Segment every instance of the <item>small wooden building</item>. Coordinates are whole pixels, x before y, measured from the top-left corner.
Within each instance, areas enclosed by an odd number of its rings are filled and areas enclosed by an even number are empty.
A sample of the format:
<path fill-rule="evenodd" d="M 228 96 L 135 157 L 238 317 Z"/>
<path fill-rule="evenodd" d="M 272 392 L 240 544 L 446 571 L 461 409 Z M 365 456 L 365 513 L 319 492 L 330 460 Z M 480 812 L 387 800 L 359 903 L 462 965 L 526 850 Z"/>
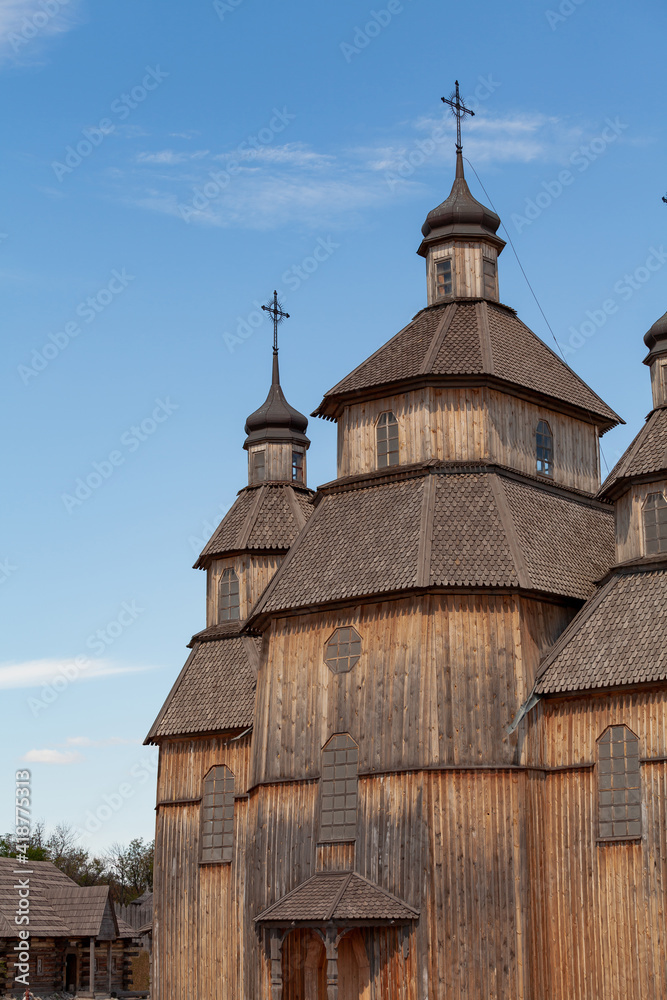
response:
<path fill-rule="evenodd" d="M 246 422 L 249 480 L 196 563 L 208 575 L 206 628 L 192 637 L 190 655 L 147 739 L 160 747 L 156 839 L 153 1000 L 400 1000 L 658 1000 L 667 996 L 667 318 L 647 334 L 654 404 L 646 426 L 601 489 L 598 439 L 621 418 L 498 299 L 499 218 L 470 195 L 459 150 L 453 191 L 426 219 L 419 252 L 426 260 L 427 304 L 401 330 L 327 393 L 314 413 L 338 425 L 338 477 L 313 493 L 306 487 L 307 420 L 287 404 L 279 384 L 277 353 L 269 398 Z"/>
<path fill-rule="evenodd" d="M 30 862 L 24 865 L 13 858 L 0 858 L 0 993 L 15 991 L 23 997 L 27 981 L 32 993 L 67 990 L 80 996 L 93 996 L 94 991 L 107 992 L 131 988 L 131 960 L 137 952 L 134 943 L 136 932 L 123 921 L 117 919 L 110 901 L 108 886 L 80 887 L 50 862 Z M 15 923 L 20 898 L 29 902 L 21 912 L 28 916 L 29 923 Z M 19 938 L 19 930 L 29 931 L 27 943 Z M 20 958 L 27 952 L 27 963 Z"/>

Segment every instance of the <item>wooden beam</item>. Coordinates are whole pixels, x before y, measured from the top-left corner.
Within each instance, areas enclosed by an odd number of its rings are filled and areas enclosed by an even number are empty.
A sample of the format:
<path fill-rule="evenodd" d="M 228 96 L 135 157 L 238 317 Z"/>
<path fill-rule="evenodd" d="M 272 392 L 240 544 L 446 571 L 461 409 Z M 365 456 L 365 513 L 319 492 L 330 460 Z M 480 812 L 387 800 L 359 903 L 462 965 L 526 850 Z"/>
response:
<path fill-rule="evenodd" d="M 89 990 L 92 996 L 94 995 L 95 983 L 95 938 L 91 936 L 89 946 L 89 960 L 90 964 L 89 975 Z"/>

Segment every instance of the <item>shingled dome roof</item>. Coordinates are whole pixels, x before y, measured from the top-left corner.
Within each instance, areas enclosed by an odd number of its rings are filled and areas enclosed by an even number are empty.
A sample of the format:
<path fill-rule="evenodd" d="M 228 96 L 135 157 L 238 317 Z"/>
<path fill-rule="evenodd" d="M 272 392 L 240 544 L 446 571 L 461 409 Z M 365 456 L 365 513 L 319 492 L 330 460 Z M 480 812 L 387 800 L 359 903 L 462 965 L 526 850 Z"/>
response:
<path fill-rule="evenodd" d="M 308 418 L 289 405 L 280 386 L 279 376 L 278 355 L 274 350 L 273 361 L 272 383 L 266 399 L 261 407 L 248 416 L 245 426 L 245 431 L 248 436 L 244 444 L 246 449 L 252 444 L 265 441 L 297 443 L 308 446 L 310 442 L 305 434 L 308 424 Z"/>
<path fill-rule="evenodd" d="M 667 646 L 664 641 L 667 630 L 667 566 L 663 557 L 662 562 L 647 560 L 644 565 L 620 568 L 600 589 L 596 595 L 578 614 L 544 661 L 536 685 L 536 694 L 548 695 L 663 681 L 667 680 Z"/>
<path fill-rule="evenodd" d="M 642 428 L 602 485 L 598 495 L 609 499 L 627 487 L 629 480 L 661 473 L 667 473 L 667 407 L 660 407 L 653 410 Z"/>
<path fill-rule="evenodd" d="M 644 363 L 649 364 L 655 354 L 667 352 L 667 311 L 651 327 L 644 337 L 644 341 L 650 352 Z"/>
<path fill-rule="evenodd" d="M 453 302 L 429 306 L 421 310 L 408 325 L 326 393 L 314 415 L 335 419 L 345 403 L 375 397 L 387 387 L 393 391 L 400 385 L 401 389 L 428 384 L 446 384 L 454 378 L 459 382 L 463 379 L 473 384 L 496 384 L 499 388 L 510 385 L 575 409 L 597 423 L 604 432 L 623 420 L 560 358 L 518 318 L 514 310 L 501 304 L 483 300 L 460 299 Z"/>
<path fill-rule="evenodd" d="M 333 921 L 349 924 L 368 924 L 405 923 L 418 919 L 420 912 L 355 872 L 320 872 L 304 882 L 254 918 L 257 923 L 282 925 L 323 923 Z"/>
<path fill-rule="evenodd" d="M 506 244 L 495 234 L 501 222 L 499 216 L 472 196 L 465 178 L 461 151 L 457 151 L 455 179 L 449 196 L 445 201 L 428 213 L 422 232 L 427 243 L 451 236 L 461 236 L 467 239 L 482 238 L 490 239 L 494 244 L 502 247 Z M 424 251 L 420 248 L 423 256 Z"/>

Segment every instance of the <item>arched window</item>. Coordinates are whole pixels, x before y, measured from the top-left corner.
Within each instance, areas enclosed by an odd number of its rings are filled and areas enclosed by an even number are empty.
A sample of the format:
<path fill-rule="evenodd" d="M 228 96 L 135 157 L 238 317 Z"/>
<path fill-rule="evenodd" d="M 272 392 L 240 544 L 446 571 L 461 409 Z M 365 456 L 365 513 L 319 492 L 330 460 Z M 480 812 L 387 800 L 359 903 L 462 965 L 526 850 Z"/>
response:
<path fill-rule="evenodd" d="M 226 568 L 219 580 L 218 589 L 218 622 L 222 622 L 232 620 L 238 620 L 240 616 L 239 582 L 236 574 L 232 568 Z"/>
<path fill-rule="evenodd" d="M 537 473 L 546 476 L 551 476 L 553 472 L 553 438 L 549 424 L 545 421 L 539 421 L 536 432 L 536 459 Z"/>
<path fill-rule="evenodd" d="M 377 440 L 377 460 L 379 468 L 395 465 L 399 463 L 399 450 L 398 423 L 395 416 L 392 412 L 388 411 L 381 414 L 378 420 L 376 428 Z"/>
<path fill-rule="evenodd" d="M 656 555 L 667 551 L 667 501 L 662 493 L 652 493 L 647 496 L 643 509 L 643 519 L 645 550 L 645 555 Z"/>
<path fill-rule="evenodd" d="M 615 839 L 641 836 L 641 798 L 638 737 L 623 725 L 616 725 L 608 728 L 598 740 L 598 815 L 600 839 Z"/>
<path fill-rule="evenodd" d="M 322 753 L 320 842 L 344 842 L 356 839 L 358 767 L 358 746 L 348 734 L 334 734 L 325 745 Z"/>
<path fill-rule="evenodd" d="M 233 857 L 234 825 L 234 775 L 226 765 L 219 765 L 211 768 L 205 776 L 202 796 L 200 826 L 200 863 L 232 862 Z"/>

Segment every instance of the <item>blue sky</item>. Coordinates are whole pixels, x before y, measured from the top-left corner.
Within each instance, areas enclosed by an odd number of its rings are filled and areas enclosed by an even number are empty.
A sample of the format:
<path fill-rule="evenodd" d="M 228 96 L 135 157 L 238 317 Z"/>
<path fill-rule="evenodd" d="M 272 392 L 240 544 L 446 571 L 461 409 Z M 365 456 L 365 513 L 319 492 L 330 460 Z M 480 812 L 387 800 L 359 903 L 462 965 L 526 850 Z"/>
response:
<path fill-rule="evenodd" d="M 254 313 L 277 286 L 292 317 L 281 329 L 282 380 L 290 403 L 310 413 L 325 390 L 404 325 L 425 303 L 424 261 L 416 255 L 424 215 L 448 194 L 453 174 L 454 122 L 440 104 L 457 76 L 477 115 L 464 132 L 464 148 L 501 217 L 568 361 L 628 422 L 603 439 L 610 467 L 635 434 L 651 404 L 641 336 L 667 308 L 665 234 L 665 8 L 657 2 L 566 0 L 550 4 L 433 0 L 278 4 L 263 0 L 93 4 L 88 0 L 1 0 L 0 5 L 0 80 L 3 114 L 0 282 L 3 508 L 0 560 L 2 734 L 0 830 L 11 828 L 14 768 L 32 767 L 36 818 L 79 826 L 93 849 L 153 833 L 155 752 L 140 745 L 186 655 L 185 643 L 204 623 L 204 574 L 190 569 L 199 549 L 246 480 L 243 422 L 265 397 L 270 369 L 270 326 L 256 326 Z M 552 347 L 554 343 L 508 245 L 500 262 L 501 297 Z M 335 428 L 315 419 L 310 425 L 309 481 L 313 486 L 335 476 Z M 472 193 L 486 199 L 469 168 Z M 92 473 L 95 489 L 75 491 Z"/>

